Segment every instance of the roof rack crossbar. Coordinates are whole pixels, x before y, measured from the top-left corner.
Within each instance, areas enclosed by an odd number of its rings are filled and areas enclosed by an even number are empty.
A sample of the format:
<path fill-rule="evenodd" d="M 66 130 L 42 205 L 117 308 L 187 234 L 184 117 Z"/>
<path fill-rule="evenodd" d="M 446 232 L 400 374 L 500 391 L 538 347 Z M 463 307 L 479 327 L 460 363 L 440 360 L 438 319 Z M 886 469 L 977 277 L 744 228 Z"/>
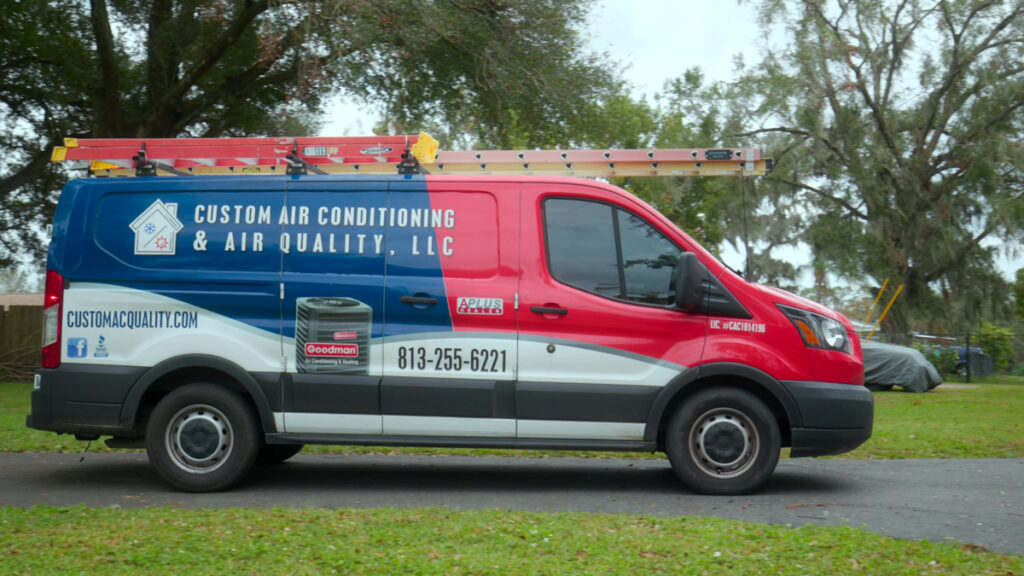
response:
<path fill-rule="evenodd" d="M 298 142 L 293 142 L 293 150 L 285 157 L 289 162 L 286 169 L 286 175 L 305 175 L 310 171 L 316 174 L 323 175 L 328 174 L 321 170 L 314 165 L 308 162 L 299 155 Z"/>
<path fill-rule="evenodd" d="M 158 169 L 178 176 L 187 176 L 191 174 L 177 170 L 172 166 L 165 163 L 148 159 L 146 151 L 146 142 L 143 141 L 137 154 L 131 158 L 135 167 L 135 176 L 140 177 L 158 176 Z"/>

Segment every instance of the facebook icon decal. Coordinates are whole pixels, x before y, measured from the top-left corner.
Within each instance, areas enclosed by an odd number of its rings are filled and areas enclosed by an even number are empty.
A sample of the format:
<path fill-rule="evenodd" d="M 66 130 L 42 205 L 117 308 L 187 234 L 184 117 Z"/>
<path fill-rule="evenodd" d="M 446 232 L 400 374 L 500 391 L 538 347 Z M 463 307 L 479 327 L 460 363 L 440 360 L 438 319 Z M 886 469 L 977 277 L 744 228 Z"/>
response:
<path fill-rule="evenodd" d="M 88 344 L 86 338 L 68 338 L 67 343 L 67 356 L 70 358 L 81 358 L 86 357 Z"/>

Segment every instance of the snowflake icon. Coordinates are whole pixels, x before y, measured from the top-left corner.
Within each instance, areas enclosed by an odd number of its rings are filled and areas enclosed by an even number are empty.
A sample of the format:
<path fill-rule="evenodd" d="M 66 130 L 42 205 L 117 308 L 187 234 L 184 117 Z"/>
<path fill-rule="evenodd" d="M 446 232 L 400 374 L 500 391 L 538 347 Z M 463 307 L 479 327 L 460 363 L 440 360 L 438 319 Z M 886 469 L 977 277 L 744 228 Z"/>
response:
<path fill-rule="evenodd" d="M 161 250 L 167 250 L 169 243 L 167 237 L 158 237 L 155 242 L 156 247 Z"/>
<path fill-rule="evenodd" d="M 157 229 L 154 223 L 148 223 L 144 228 L 145 233 L 149 234 L 151 235 L 155 233 Z"/>

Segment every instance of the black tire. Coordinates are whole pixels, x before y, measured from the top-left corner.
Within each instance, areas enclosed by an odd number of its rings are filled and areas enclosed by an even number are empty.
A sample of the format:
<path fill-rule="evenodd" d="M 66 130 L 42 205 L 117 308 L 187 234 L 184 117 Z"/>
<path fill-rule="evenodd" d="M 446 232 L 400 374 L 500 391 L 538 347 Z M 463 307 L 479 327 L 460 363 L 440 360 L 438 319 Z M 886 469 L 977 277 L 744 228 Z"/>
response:
<path fill-rule="evenodd" d="M 192 492 L 211 492 L 225 489 L 239 482 L 248 472 L 256 460 L 262 440 L 256 417 L 248 402 L 237 393 L 217 385 L 195 382 L 176 389 L 159 401 L 151 415 L 146 430 L 146 447 L 149 460 L 160 476 L 177 489 Z"/>
<path fill-rule="evenodd" d="M 747 494 L 758 489 L 770 478 L 778 462 L 781 440 L 777 421 L 769 408 L 756 396 L 741 389 L 730 387 L 716 387 L 700 391 L 680 405 L 670 419 L 665 435 L 665 449 L 676 475 L 688 489 L 702 494 L 717 495 Z"/>
<path fill-rule="evenodd" d="M 257 458 L 256 464 L 259 466 L 270 466 L 280 464 L 294 456 L 300 452 L 305 445 L 300 444 L 266 444 L 261 449 Z"/>

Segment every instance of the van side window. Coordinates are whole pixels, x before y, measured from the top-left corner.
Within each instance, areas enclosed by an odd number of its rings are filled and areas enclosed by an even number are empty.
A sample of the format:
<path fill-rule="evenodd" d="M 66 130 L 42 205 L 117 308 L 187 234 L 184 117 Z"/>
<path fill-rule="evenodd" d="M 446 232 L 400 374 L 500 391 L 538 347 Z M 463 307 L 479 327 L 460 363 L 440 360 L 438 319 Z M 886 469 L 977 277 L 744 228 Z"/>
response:
<path fill-rule="evenodd" d="M 563 199 L 547 199 L 544 204 L 544 209 L 549 265 L 552 275 L 559 280 L 575 287 L 607 297 L 620 298 L 622 294 L 614 229 L 613 208 L 609 205 L 592 202 Z"/>
<path fill-rule="evenodd" d="M 625 296 L 627 300 L 654 304 L 667 305 L 674 303 L 675 293 L 675 277 L 680 258 L 680 249 L 647 223 L 634 215 L 622 210 L 616 210 L 617 216 L 626 291 Z"/>
<path fill-rule="evenodd" d="M 628 212 L 607 204 L 584 200 L 561 198 L 551 198 L 544 201 L 544 218 L 549 268 L 553 277 L 566 284 L 606 297 L 648 304 L 669 305 L 674 302 L 675 276 L 681 253 L 679 248 L 644 220 Z"/>

